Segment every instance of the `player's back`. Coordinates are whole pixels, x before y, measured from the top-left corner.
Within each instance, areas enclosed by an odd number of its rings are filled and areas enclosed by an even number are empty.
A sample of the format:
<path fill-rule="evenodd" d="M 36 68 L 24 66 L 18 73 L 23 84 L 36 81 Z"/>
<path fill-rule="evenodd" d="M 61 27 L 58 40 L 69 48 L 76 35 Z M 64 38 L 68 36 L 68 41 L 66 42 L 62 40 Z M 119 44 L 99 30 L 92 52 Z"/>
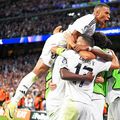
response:
<path fill-rule="evenodd" d="M 91 36 L 91 34 L 92 36 L 95 31 L 96 27 L 96 25 L 95 16 L 93 14 L 89 14 L 87 15 L 86 15 L 77 19 L 73 24 L 69 25 L 68 30 L 68 31 L 72 32 L 71 33 L 75 30 L 79 31 L 81 34 L 86 34 Z"/>
<path fill-rule="evenodd" d="M 87 74 L 89 72 L 93 72 L 94 76 L 95 76 L 94 79 L 98 73 L 102 71 L 107 70 L 110 68 L 111 62 L 104 63 L 103 61 L 97 60 L 96 59 L 90 60 L 85 60 L 79 56 L 80 55 L 75 52 L 71 50 L 67 51 L 66 50 L 66 55 L 65 53 L 63 54 L 64 56 L 67 60 L 67 66 L 66 66 L 71 72 L 82 75 Z M 80 101 L 85 103 L 90 104 L 91 99 L 93 90 L 94 80 L 91 82 L 90 82 L 86 80 L 82 81 L 73 81 L 75 82 L 70 81 L 66 81 L 66 95 L 65 93 L 66 97 L 67 97 L 75 101 Z"/>

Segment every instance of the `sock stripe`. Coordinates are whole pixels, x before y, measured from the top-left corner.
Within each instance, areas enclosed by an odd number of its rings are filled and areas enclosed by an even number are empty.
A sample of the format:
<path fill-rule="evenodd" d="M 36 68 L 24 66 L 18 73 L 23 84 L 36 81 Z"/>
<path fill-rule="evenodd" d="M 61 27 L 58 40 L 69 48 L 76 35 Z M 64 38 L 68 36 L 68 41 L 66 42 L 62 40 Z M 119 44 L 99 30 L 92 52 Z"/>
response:
<path fill-rule="evenodd" d="M 23 85 L 26 89 L 29 89 L 27 86 Z"/>

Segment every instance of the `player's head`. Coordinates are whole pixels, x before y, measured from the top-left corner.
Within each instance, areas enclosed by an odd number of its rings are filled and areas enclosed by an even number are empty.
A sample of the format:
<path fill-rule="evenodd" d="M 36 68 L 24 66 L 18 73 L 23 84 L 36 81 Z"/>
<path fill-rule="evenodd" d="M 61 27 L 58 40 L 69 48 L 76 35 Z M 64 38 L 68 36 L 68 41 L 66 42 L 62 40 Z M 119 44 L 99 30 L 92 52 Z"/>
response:
<path fill-rule="evenodd" d="M 77 45 L 78 44 L 82 46 L 92 46 L 90 47 L 94 46 L 94 42 L 93 38 L 87 35 L 83 34 L 82 35 L 78 37 L 77 41 Z M 80 53 L 79 53 L 81 57 L 85 59 L 85 60 L 89 60 L 97 58 L 96 57 L 92 52 L 86 51 L 80 51 Z"/>
<path fill-rule="evenodd" d="M 111 40 L 103 33 L 101 32 L 95 32 L 92 37 L 93 37 L 95 44 L 95 46 L 98 46 L 103 49 L 104 48 L 111 48 L 112 44 Z"/>
<path fill-rule="evenodd" d="M 102 25 L 100 26 L 102 27 L 104 27 L 106 22 L 107 21 L 110 19 L 110 8 L 107 4 L 101 3 L 97 5 L 96 5 L 94 9 L 94 12 L 93 12 L 95 16 L 96 22 Z M 103 26 L 103 25 L 104 25 L 104 26 Z"/>
<path fill-rule="evenodd" d="M 94 39 L 91 37 L 85 34 L 81 34 L 78 38 L 76 42 L 77 44 L 81 45 L 85 45 L 93 47 L 94 45 Z"/>

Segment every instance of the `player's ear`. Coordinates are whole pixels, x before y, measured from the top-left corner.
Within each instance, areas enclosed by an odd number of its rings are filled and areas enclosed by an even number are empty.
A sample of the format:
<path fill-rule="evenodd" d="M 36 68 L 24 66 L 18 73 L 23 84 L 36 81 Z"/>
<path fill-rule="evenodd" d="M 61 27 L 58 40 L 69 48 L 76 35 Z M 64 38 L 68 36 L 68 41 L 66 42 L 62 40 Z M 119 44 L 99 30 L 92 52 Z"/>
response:
<path fill-rule="evenodd" d="M 100 12 L 101 12 L 99 8 L 95 8 L 97 9 L 94 9 L 94 13 L 96 17 L 99 17 L 100 16 Z"/>
<path fill-rule="evenodd" d="M 99 16 L 100 16 L 100 12 L 101 12 L 99 8 L 96 12 L 96 15 Z"/>

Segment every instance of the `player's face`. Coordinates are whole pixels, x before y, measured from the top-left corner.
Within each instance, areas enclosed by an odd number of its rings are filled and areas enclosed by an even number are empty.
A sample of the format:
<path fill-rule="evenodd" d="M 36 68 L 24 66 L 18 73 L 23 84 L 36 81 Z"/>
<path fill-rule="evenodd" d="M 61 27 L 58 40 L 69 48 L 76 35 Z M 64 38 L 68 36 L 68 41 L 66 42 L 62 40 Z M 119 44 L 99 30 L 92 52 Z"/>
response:
<path fill-rule="evenodd" d="M 98 10 L 97 19 L 98 23 L 103 24 L 107 23 L 105 22 L 108 21 L 109 21 L 110 17 L 110 9 L 107 7 L 102 7 Z"/>

